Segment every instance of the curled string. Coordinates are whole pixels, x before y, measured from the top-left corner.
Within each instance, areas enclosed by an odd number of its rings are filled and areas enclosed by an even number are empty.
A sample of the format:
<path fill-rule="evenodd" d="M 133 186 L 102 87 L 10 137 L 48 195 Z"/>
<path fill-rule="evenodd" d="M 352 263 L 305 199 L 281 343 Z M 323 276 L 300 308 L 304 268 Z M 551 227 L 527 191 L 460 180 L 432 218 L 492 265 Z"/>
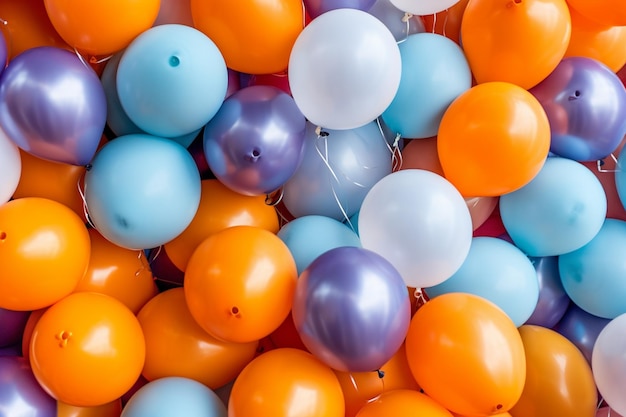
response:
<path fill-rule="evenodd" d="M 617 158 L 612 152 L 610 155 L 609 155 L 614 162 L 615 164 L 615 169 L 610 170 L 608 169 L 602 168 L 605 164 L 605 163 L 604 159 L 598 160 L 597 161 L 597 170 L 600 172 L 606 173 L 610 173 L 621 172 L 621 167 Z"/>
<path fill-rule="evenodd" d="M 387 148 L 391 154 L 392 158 L 392 171 L 396 171 L 402 168 L 403 161 L 402 154 L 399 148 L 399 144 L 401 137 L 399 133 L 396 136 L 392 145 L 389 144 L 385 135 L 379 117 L 376 120 L 377 125 L 385 144 Z"/>
<path fill-rule="evenodd" d="M 85 67 L 90 68 L 91 70 L 91 68 L 85 60 L 84 58 L 80 53 L 76 47 L 75 46 L 74 51 L 76 55 Z"/>
<path fill-rule="evenodd" d="M 414 296 L 417 300 L 417 307 L 418 309 L 429 301 L 427 298 L 424 294 L 423 289 L 419 288 L 417 288 L 414 293 Z"/>
<path fill-rule="evenodd" d="M 409 12 L 405 12 L 401 20 L 406 26 L 406 33 L 404 39 L 401 40 L 397 42 L 399 44 L 407 40 L 409 36 L 410 32 L 410 21 L 413 16 L 414 15 Z"/>
<path fill-rule="evenodd" d="M 137 277 L 145 270 L 146 270 L 149 265 L 149 262 L 147 266 L 145 261 L 144 263 L 145 255 L 145 254 L 143 250 L 139 250 L 138 253 L 137 259 L 139 260 L 141 267 L 135 272 L 134 276 Z"/>
<path fill-rule="evenodd" d="M 365 403 L 371 403 L 377 401 L 385 391 L 384 375 L 385 375 L 384 371 L 383 371 L 379 369 L 373 372 L 377 372 L 378 377 L 381 382 L 382 388 L 381 387 L 381 392 L 373 397 L 368 399 Z M 359 389 L 357 384 L 352 373 L 348 373 L 352 384 L 356 392 L 359 393 Z"/>
<path fill-rule="evenodd" d="M 97 228 L 93 223 L 89 215 L 89 213 L 85 195 L 86 189 L 86 184 L 84 185 L 85 189 L 85 192 L 81 187 L 81 179 L 80 177 L 77 183 L 77 188 L 81 198 L 82 202 L 83 213 L 87 222 L 92 228 L 97 230 Z M 86 168 L 87 172 L 90 168 L 90 167 L 89 164 Z"/>
<path fill-rule="evenodd" d="M 284 188 L 281 187 L 280 189 L 272 193 L 268 194 L 266 194 L 265 203 L 267 205 L 274 207 L 278 205 L 282 200 L 284 195 Z M 278 193 L 277 199 L 276 197 L 276 193 Z"/>

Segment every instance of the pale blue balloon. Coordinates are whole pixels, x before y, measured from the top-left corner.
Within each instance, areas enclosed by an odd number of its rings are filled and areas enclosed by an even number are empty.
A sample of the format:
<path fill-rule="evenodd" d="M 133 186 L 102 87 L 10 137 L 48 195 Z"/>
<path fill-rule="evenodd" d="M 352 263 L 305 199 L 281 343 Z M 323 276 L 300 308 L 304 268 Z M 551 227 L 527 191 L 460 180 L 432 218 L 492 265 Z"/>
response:
<path fill-rule="evenodd" d="M 103 236 L 119 246 L 134 249 L 144 249 L 157 247 L 175 238 L 188 226 L 197 211 L 200 202 L 201 186 L 200 174 L 192 156 L 183 146 L 173 140 L 142 134 L 121 136 L 109 142 L 94 157 L 91 168 L 85 174 L 85 197 L 90 219 Z"/>
<path fill-rule="evenodd" d="M 500 307 L 518 327 L 524 324 L 532 314 L 537 304 L 539 296 L 539 283 L 535 269 L 530 259 L 516 247 L 502 239 L 490 237 L 474 237 L 472 242 L 468 256 L 458 271 L 445 281 L 440 284 L 424 289 L 428 296 L 432 298 L 446 293 L 459 292 L 468 293 L 480 296 L 492 302 Z"/>
<path fill-rule="evenodd" d="M 425 138 L 436 136 L 444 113 L 452 102 L 461 94 L 472 86 L 472 76 L 468 62 L 461 48 L 453 41 L 441 35 L 430 33 L 416 33 L 408 36 L 405 41 L 399 44 L 402 61 L 402 73 L 399 88 L 392 102 L 382 115 L 383 119 L 393 131 L 405 138 Z"/>
<path fill-rule="evenodd" d="M 499 204 L 501 217 L 507 232 L 517 247 L 530 256 L 538 257 L 549 256 L 556 256 L 576 250 L 588 243 L 599 231 L 605 219 L 607 210 L 607 201 L 605 192 L 598 178 L 582 164 L 573 160 L 557 157 L 549 157 L 543 167 L 533 180 L 520 189 L 500 197 Z"/>
<path fill-rule="evenodd" d="M 574 304 L 592 315 L 608 319 L 612 319 L 626 312 L 626 265 L 624 261 L 626 252 L 626 222 L 618 219 L 607 219 L 597 235 L 587 244 L 575 251 L 559 256 L 559 270 L 563 287 Z"/>
<path fill-rule="evenodd" d="M 616 188 L 618 193 L 618 196 L 623 207 L 626 209 L 626 169 L 617 169 L 614 174 Z M 626 152 L 620 152 L 617 158 L 617 167 L 626 167 Z"/>
<path fill-rule="evenodd" d="M 320 255 L 331 249 L 347 246 L 356 247 L 361 247 L 360 240 L 356 233 L 345 224 L 335 219 L 323 216 L 315 215 L 310 215 L 295 219 L 284 225 L 279 231 L 277 235 L 288 247 L 296 263 L 298 274 L 304 271 L 310 264 L 314 260 Z"/>

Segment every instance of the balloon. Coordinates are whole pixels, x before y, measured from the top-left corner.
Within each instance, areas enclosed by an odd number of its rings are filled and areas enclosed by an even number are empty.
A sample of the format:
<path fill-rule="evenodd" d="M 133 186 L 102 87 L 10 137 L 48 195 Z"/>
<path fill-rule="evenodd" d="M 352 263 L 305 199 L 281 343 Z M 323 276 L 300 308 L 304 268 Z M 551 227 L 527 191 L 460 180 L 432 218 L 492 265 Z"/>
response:
<path fill-rule="evenodd" d="M 592 363 L 593 375 L 595 382 L 600 394 L 609 406 L 620 414 L 626 414 L 626 398 L 624 398 L 622 388 L 626 382 L 626 362 L 623 355 L 624 349 L 626 349 L 626 340 L 623 336 L 626 329 L 626 314 L 622 314 L 608 322 L 600 332 L 593 347 L 592 356 Z"/>
<path fill-rule="evenodd" d="M 32 334 L 36 325 L 43 314 L 48 309 L 46 308 L 36 310 L 32 311 L 28 317 L 23 333 L 22 337 L 21 350 L 21 356 L 30 362 L 30 343 L 32 338 Z"/>
<path fill-rule="evenodd" d="M 617 158 L 614 176 L 615 180 L 615 184 L 617 191 L 619 199 L 621 202 L 622 208 L 626 209 L 626 171 L 622 170 L 621 167 L 626 166 L 626 153 L 620 152 Z"/>
<path fill-rule="evenodd" d="M 20 344 L 18 343 L 19 344 L 15 344 L 4 347 L 0 347 L 0 357 L 13 357 L 20 356 Z"/>
<path fill-rule="evenodd" d="M 383 392 L 377 399 L 364 405 L 356 415 L 358 417 L 389 417 L 402 415 L 408 417 L 412 416 L 429 417 L 452 417 L 451 413 L 438 403 L 426 395 L 417 391 L 404 389 Z"/>
<path fill-rule="evenodd" d="M 359 213 L 358 227 L 363 248 L 372 250 L 389 260 L 400 273 L 407 286 L 418 288 L 434 286 L 451 277 L 461 266 L 469 252 L 472 238 L 471 216 L 464 200 L 455 188 L 444 178 L 427 170 L 409 169 L 392 173 L 375 184 L 365 197 Z"/>
<path fill-rule="evenodd" d="M 421 33 L 425 32 L 424 23 L 420 17 L 416 16 L 410 16 L 393 5 L 392 0 L 375 0 L 372 6 L 366 11 L 370 14 L 376 17 L 384 23 L 394 36 L 395 40 L 400 42 L 406 39 L 410 34 Z"/>
<path fill-rule="evenodd" d="M 344 405 L 341 387 L 332 370 L 309 353 L 296 349 L 282 348 L 270 351 L 258 357 L 246 366 L 235 381 L 230 395 L 228 407 L 230 417 L 344 417 Z"/>
<path fill-rule="evenodd" d="M 263 85 L 268 86 L 272 86 L 277 88 L 291 96 L 291 91 L 289 86 L 289 82 L 287 73 L 273 74 L 256 74 L 250 75 L 249 80 L 246 85 L 247 87 L 254 86 Z"/>
<path fill-rule="evenodd" d="M 597 395 L 591 370 L 582 353 L 567 339 L 553 330 L 539 326 L 529 325 L 523 325 L 519 330 L 523 343 L 526 359 L 526 381 L 523 392 L 518 402 L 510 411 L 511 417 L 536 417 L 549 415 L 556 416 L 576 415 L 582 417 L 595 417 Z"/>
<path fill-rule="evenodd" d="M 91 407 L 79 407 L 66 404 L 61 402 L 57 402 L 57 417 L 119 417 L 122 411 L 121 399 L 118 399 L 99 406 Z"/>
<path fill-rule="evenodd" d="M 613 410 L 609 407 L 602 407 L 598 409 L 595 417 L 624 417 L 620 414 L 619 414 Z"/>
<path fill-rule="evenodd" d="M 191 13 L 191 7 L 190 0 L 160 0 L 160 8 L 154 26 L 166 24 L 181 24 L 189 26 L 193 26 L 193 21 Z"/>
<path fill-rule="evenodd" d="M 447 109 L 442 119 L 437 140 L 439 158 L 446 178 L 466 197 L 499 196 L 516 190 L 529 183 L 540 170 L 548 154 L 550 143 L 550 126 L 545 112 L 535 97 L 516 85 L 504 82 L 491 82 L 475 86 L 459 96 Z"/>
<path fill-rule="evenodd" d="M 149 415 L 155 417 L 170 417 L 181 415 L 188 417 L 227 417 L 228 413 L 224 405 L 214 391 L 198 382 L 184 377 L 166 377 L 148 383 L 139 389 L 130 399 L 123 409 L 121 417 L 139 417 Z"/>
<path fill-rule="evenodd" d="M 546 257 L 529 257 L 535 269 L 539 285 L 539 296 L 537 304 L 532 314 L 524 324 L 537 325 L 549 328 L 553 328 L 566 313 L 570 304 L 570 299 L 563 287 L 559 273 L 558 260 L 558 256 L 550 256 Z"/>
<path fill-rule="evenodd" d="M 550 157 L 535 178 L 528 184 L 520 189 L 500 197 L 500 212 L 505 228 L 515 244 L 528 255 L 538 257 L 559 255 L 579 249 L 590 241 L 599 231 L 604 221 L 606 213 L 606 197 L 600 183 L 594 175 L 580 163 L 566 158 Z"/>
<path fill-rule="evenodd" d="M 275 348 L 294 348 L 303 350 L 308 352 L 308 350 L 302 341 L 300 336 L 295 326 L 291 312 L 290 312 L 286 319 L 281 323 L 281 325 L 277 328 L 267 337 Z"/>
<path fill-rule="evenodd" d="M 460 0 L 451 7 L 435 14 L 422 17 L 424 22 L 426 31 L 432 33 L 436 33 L 447 37 L 460 45 L 460 35 L 463 15 L 469 1 L 470 0 Z"/>
<path fill-rule="evenodd" d="M 204 132 L 204 150 L 207 161 L 211 170 L 222 183 L 233 190 L 245 195 L 262 195 L 271 193 L 281 187 L 295 172 L 302 160 L 304 145 L 306 121 L 293 99 L 286 93 L 275 87 L 267 86 L 250 86 L 237 91 L 225 101 L 215 116 L 206 126 Z"/>
<path fill-rule="evenodd" d="M 56 401 L 51 397 L 42 389 L 33 375 L 32 371 L 27 361 L 20 357 L 0 357 L 0 408 L 4 416 L 18 417 L 22 416 L 37 417 L 57 417 Z"/>
<path fill-rule="evenodd" d="M 312 21 L 299 35 L 291 51 L 289 62 L 289 81 L 294 100 L 304 115 L 311 123 L 329 129 L 342 130 L 360 127 L 378 118 L 392 101 L 400 85 L 402 66 L 400 51 L 393 35 L 383 23 L 371 14 L 357 9 L 336 9 L 325 13 Z"/>
<path fill-rule="evenodd" d="M 416 15 L 431 15 L 449 8 L 455 4 L 460 0 L 421 0 L 418 2 L 411 0 L 390 0 L 394 6 L 403 11 Z"/>
<path fill-rule="evenodd" d="M 141 327 L 134 314 L 124 304 L 107 295 L 89 292 L 71 294 L 49 308 L 41 317 L 35 326 L 30 345 L 30 358 L 34 374 L 43 388 L 56 399 L 70 405 L 79 406 L 98 406 L 118 399 L 130 389 L 140 374 L 145 360 L 145 343 Z"/>
<path fill-rule="evenodd" d="M 407 358 L 411 370 L 417 382 L 429 396 L 452 412 L 464 415 L 489 415 L 510 410 L 521 396 L 526 376 L 524 350 L 521 337 L 512 321 L 499 307 L 482 297 L 465 293 L 448 293 L 434 298 L 423 305 L 413 316 L 406 339 Z"/>
<path fill-rule="evenodd" d="M 178 236 L 191 222 L 197 210 L 200 201 L 201 181 L 196 165 L 187 150 L 176 142 L 163 138 L 142 134 L 122 136 L 106 144 L 96 155 L 89 170 L 85 176 L 85 199 L 90 218 L 95 226 L 102 235 L 116 245 L 130 249 L 145 249 L 159 246 Z"/>
<path fill-rule="evenodd" d="M 191 314 L 202 328 L 216 338 L 229 342 L 244 343 L 255 341 L 267 336 L 283 322 L 291 310 L 297 277 L 295 262 L 287 247 L 275 234 L 255 226 L 233 226 L 216 233 L 205 239 L 196 249 L 189 260 L 185 274 L 184 288 L 186 300 Z"/>
<path fill-rule="evenodd" d="M 3 131 L 0 131 L 0 205 L 5 203 L 11 199 L 19 183 L 22 170 L 22 163 L 19 149 Z"/>
<path fill-rule="evenodd" d="M 550 74 L 557 66 L 566 53 L 571 35 L 572 26 L 568 6 L 565 0 L 526 0 L 522 1 L 498 0 L 486 2 L 469 2 L 464 12 L 461 30 L 462 44 L 473 74 L 478 84 L 494 81 L 502 81 L 518 85 L 524 89 L 532 88 Z"/>
<path fill-rule="evenodd" d="M 577 347 L 582 352 L 589 364 L 591 364 L 593 347 L 596 340 L 600 332 L 610 320 L 590 314 L 583 310 L 575 304 L 571 304 L 562 319 L 555 325 L 553 329 L 565 337 Z"/>
<path fill-rule="evenodd" d="M 0 308 L 0 347 L 6 347 L 20 342 L 27 321 L 30 314 L 28 311 L 17 311 Z"/>
<path fill-rule="evenodd" d="M 303 2 L 307 15 L 312 19 L 314 19 L 320 15 L 329 11 L 341 8 L 347 8 L 356 9 L 364 11 L 368 11 L 372 7 L 376 0 L 304 0 Z"/>
<path fill-rule="evenodd" d="M 90 247 L 89 235 L 84 224 L 76 214 L 64 205 L 51 200 L 33 197 L 13 200 L 0 206 L 0 263 L 2 272 L 0 276 L 0 308 L 23 311 L 30 311 L 49 306 L 71 293 L 78 282 L 85 272 L 89 261 Z"/>
<path fill-rule="evenodd" d="M 304 25 L 304 10 L 302 0 L 249 0 L 233 2 L 226 2 L 219 0 L 191 0 L 191 10 L 194 26 L 212 39 L 223 54 L 228 67 L 236 71 L 251 74 L 269 74 L 287 70 L 290 52 Z"/>
<path fill-rule="evenodd" d="M 123 49 L 137 36 L 152 26 L 158 15 L 160 6 L 160 0 L 137 0 L 130 2 L 123 0 L 111 0 L 86 3 L 77 3 L 71 0 L 44 0 L 47 13 L 52 24 L 61 37 L 71 46 L 90 56 L 112 54 Z"/>
<path fill-rule="evenodd" d="M 31 49 L 14 58 L 4 71 L 0 83 L 0 123 L 7 136 L 20 148 L 42 158 L 69 164 L 82 165 L 89 163 L 95 153 L 105 126 L 106 116 L 106 101 L 103 89 L 96 74 L 74 54 L 64 49 L 43 46 Z"/>
<path fill-rule="evenodd" d="M 588 18 L 606 26 L 622 26 L 626 25 L 626 8 L 622 2 L 618 0 L 567 0 L 569 6 L 573 9 Z"/>

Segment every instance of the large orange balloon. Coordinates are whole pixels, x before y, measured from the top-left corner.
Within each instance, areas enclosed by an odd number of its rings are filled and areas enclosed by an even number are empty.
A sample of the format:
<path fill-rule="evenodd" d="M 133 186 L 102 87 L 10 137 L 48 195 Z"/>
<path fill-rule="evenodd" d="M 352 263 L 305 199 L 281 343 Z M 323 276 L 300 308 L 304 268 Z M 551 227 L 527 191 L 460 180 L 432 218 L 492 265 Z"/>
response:
<path fill-rule="evenodd" d="M 510 410 L 521 396 L 525 381 L 526 369 L 523 343 L 517 328 L 507 315 L 494 304 L 481 297 L 465 293 L 451 293 L 433 298 L 421 307 L 414 315 L 407 334 L 406 345 L 408 363 L 417 382 L 427 394 L 450 411 L 463 415 L 474 416 L 485 416 Z"/>
<path fill-rule="evenodd" d="M 583 417 L 594 417 L 596 413 L 597 399 L 597 392 L 591 368 L 584 356 L 576 346 L 562 335 L 553 330 L 539 326 L 529 325 L 523 325 L 519 329 L 526 355 L 526 383 L 521 397 L 516 405 L 509 412 L 514 417 L 572 416 Z"/>
<path fill-rule="evenodd" d="M 332 370 L 311 354 L 298 349 L 280 348 L 261 355 L 252 361 L 240 374 L 233 385 L 228 404 L 229 417 L 344 417 L 344 404 L 341 388 Z"/>
<path fill-rule="evenodd" d="M 40 318 L 33 331 L 30 347 L 30 360 L 34 375 L 44 389 L 57 400 L 75 406 L 86 407 L 99 406 L 116 400 L 131 388 L 140 375 L 145 360 L 145 344 L 141 326 L 133 313 L 119 301 L 107 295 L 95 293 L 74 293 L 53 305 Z"/>
<path fill-rule="evenodd" d="M 407 417 L 452 417 L 452 414 L 445 408 L 428 396 L 417 391 L 401 389 L 383 393 L 379 398 L 374 401 L 367 404 L 357 413 L 356 417 L 396 417 L 400 416 Z"/>
<path fill-rule="evenodd" d="M 461 29 L 463 48 L 474 76 L 477 82 L 503 81 L 512 83 L 528 90 L 539 83 L 554 70 L 565 54 L 571 34 L 571 20 L 568 7 L 565 0 L 492 0 L 488 1 L 470 1 L 465 9 Z"/>
<path fill-rule="evenodd" d="M 233 70 L 251 74 L 265 74 L 278 73 L 287 69 L 290 53 L 296 39 L 304 27 L 304 12 L 301 0 L 240 0 L 234 1 L 212 0 L 191 0 L 191 10 L 194 26 L 214 41 L 224 56 L 227 66 Z"/>
<path fill-rule="evenodd" d="M 223 386 L 235 378 L 241 371 L 255 356 L 258 342 L 240 343 L 231 343 L 218 340 L 207 333 L 195 322 L 187 307 L 183 288 L 174 288 L 161 293 L 148 302 L 137 315 L 142 328 L 146 343 L 146 359 L 142 373 L 145 378 L 150 381 L 163 377 L 176 376 L 193 379 L 215 389 Z"/>
<path fill-rule="evenodd" d="M 517 190 L 532 180 L 542 168 L 549 151 L 550 143 L 550 128 L 547 116 L 538 100 L 527 91 L 511 83 L 499 82 L 492 82 L 477 85 L 471 88 L 456 99 L 445 112 L 440 125 L 437 142 L 439 158 L 446 178 L 466 197 L 498 196 Z"/>
<path fill-rule="evenodd" d="M 57 402 L 57 417 L 120 417 L 122 410 L 121 400 L 118 399 L 111 402 L 99 406 L 89 407 L 80 407 L 74 406 L 61 402 Z"/>
<path fill-rule="evenodd" d="M 184 287 L 187 304 L 192 315 L 203 329 L 219 339 L 240 343 L 245 343 L 258 340 L 272 333 L 287 317 L 291 309 L 297 278 L 297 269 L 291 252 L 278 236 L 266 230 L 252 226 L 234 226 L 212 235 L 200 244 L 189 261 L 185 274 Z"/>
<path fill-rule="evenodd" d="M 264 196 L 246 196 L 231 190 L 217 180 L 203 180 L 201 184 L 201 198 L 197 212 L 189 226 L 177 237 L 163 246 L 168 257 L 179 270 L 184 271 L 193 252 L 202 241 L 211 235 L 228 227 L 243 225 L 260 227 L 276 234 L 279 229 L 278 216 L 274 207 L 266 204 Z"/>
<path fill-rule="evenodd" d="M 621 0 L 566 0 L 571 8 L 575 9 L 584 16 L 601 24 L 609 26 L 626 26 L 626 4 Z"/>
<path fill-rule="evenodd" d="M 11 310 L 28 311 L 40 309 L 51 305 L 71 293 L 86 271 L 90 254 L 90 242 L 87 228 L 78 215 L 62 204 L 49 199 L 30 197 L 10 201 L 0 206 L 0 307 Z"/>

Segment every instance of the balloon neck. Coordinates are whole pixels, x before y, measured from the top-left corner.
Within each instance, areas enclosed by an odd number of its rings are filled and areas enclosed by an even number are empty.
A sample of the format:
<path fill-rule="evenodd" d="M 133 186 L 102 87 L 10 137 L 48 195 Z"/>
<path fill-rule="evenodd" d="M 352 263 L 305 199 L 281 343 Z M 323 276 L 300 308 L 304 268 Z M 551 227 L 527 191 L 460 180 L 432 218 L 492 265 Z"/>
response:
<path fill-rule="evenodd" d="M 55 337 L 59 343 L 59 347 L 63 348 L 67 347 L 67 345 L 69 341 L 72 336 L 72 333 L 68 331 L 64 330 L 55 335 Z"/>
<path fill-rule="evenodd" d="M 575 90 L 568 98 L 569 102 L 570 101 L 576 100 L 581 97 L 582 94 L 580 90 Z"/>
<path fill-rule="evenodd" d="M 261 153 L 260 149 L 256 148 L 254 148 L 246 155 L 246 159 L 251 162 L 256 162 L 260 159 L 261 155 Z"/>
<path fill-rule="evenodd" d="M 524 0 L 511 0 L 508 4 L 507 2 L 507 7 L 510 7 L 508 8 L 519 6 L 522 2 Z"/>
<path fill-rule="evenodd" d="M 241 317 L 241 313 L 240 309 L 236 306 L 233 306 L 230 310 L 230 314 L 234 317 L 239 318 Z"/>

